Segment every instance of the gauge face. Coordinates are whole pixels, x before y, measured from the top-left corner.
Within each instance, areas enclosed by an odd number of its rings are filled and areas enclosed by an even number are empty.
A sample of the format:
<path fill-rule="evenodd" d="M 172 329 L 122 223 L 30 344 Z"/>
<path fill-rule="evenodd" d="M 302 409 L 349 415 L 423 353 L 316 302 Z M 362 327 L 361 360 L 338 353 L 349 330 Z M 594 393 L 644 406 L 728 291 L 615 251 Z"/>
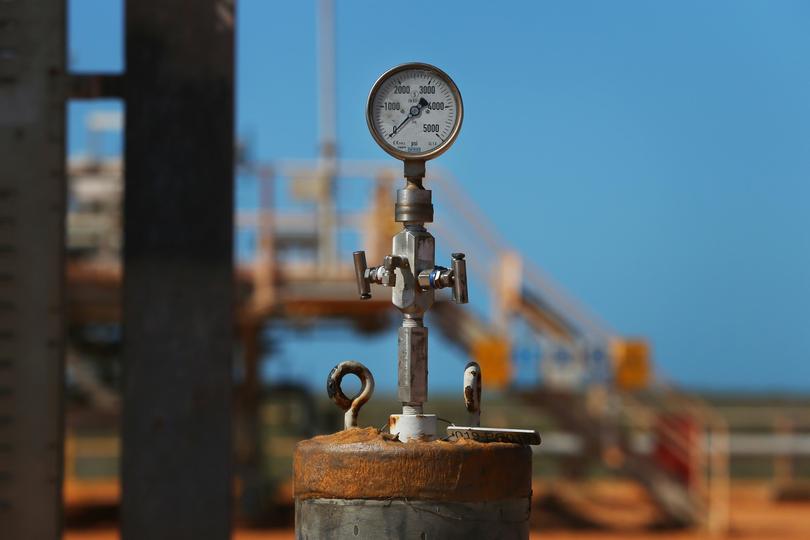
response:
<path fill-rule="evenodd" d="M 367 120 L 369 128 L 376 141 L 386 152 L 400 159 L 428 160 L 438 156 L 451 146 L 459 132 L 463 116 L 463 104 L 457 87 L 447 74 L 435 67 L 427 64 L 411 63 L 393 68 L 379 78 L 370 92 L 367 107 Z"/>

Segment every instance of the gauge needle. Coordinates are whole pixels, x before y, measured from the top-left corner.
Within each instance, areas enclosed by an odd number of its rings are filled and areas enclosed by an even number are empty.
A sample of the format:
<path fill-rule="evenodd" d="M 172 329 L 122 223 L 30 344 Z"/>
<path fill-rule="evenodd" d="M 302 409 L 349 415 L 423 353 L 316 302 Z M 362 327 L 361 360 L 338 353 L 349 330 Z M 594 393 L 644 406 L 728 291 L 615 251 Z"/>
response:
<path fill-rule="evenodd" d="M 422 109 L 430 103 L 423 97 L 419 100 L 418 105 L 416 105 L 411 107 L 408 115 L 399 125 L 394 128 L 392 133 L 389 134 L 389 138 L 396 134 L 409 120 L 418 116 L 421 114 Z"/>

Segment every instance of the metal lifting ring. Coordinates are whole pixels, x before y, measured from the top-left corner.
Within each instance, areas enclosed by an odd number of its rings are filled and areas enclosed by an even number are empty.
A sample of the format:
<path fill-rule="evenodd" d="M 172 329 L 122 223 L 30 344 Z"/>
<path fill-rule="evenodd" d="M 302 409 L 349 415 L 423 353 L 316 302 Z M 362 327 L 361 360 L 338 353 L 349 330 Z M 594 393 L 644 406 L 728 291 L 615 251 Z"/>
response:
<path fill-rule="evenodd" d="M 329 398 L 333 400 L 340 409 L 345 411 L 344 422 L 344 429 L 357 426 L 357 419 L 360 409 L 372 396 L 374 389 L 374 379 L 369 369 L 361 363 L 353 361 L 346 361 L 337 365 L 331 370 L 327 379 L 327 391 Z M 361 380 L 361 389 L 358 395 L 352 399 L 348 398 L 341 389 L 341 384 L 343 377 L 348 374 L 354 374 Z"/>
<path fill-rule="evenodd" d="M 478 363 L 474 362 L 469 362 L 465 367 L 463 383 L 463 390 L 465 405 L 469 415 L 469 425 L 475 427 L 480 426 L 481 378 L 481 369 Z"/>

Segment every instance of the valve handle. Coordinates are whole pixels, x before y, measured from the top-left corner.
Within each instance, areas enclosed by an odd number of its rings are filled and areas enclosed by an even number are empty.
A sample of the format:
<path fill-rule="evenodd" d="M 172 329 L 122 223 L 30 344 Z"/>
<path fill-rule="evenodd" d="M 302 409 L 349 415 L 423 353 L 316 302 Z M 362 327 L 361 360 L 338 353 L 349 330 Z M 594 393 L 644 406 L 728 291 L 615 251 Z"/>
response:
<path fill-rule="evenodd" d="M 453 287 L 453 301 L 458 304 L 464 304 L 468 303 L 468 296 L 467 279 L 465 255 L 464 253 L 453 253 L 452 255 Z"/>
<path fill-rule="evenodd" d="M 364 251 L 355 251 L 353 254 L 354 267 L 358 292 L 361 300 L 366 300 L 371 298 L 371 290 L 369 281 L 366 278 L 367 265 L 365 253 Z"/>

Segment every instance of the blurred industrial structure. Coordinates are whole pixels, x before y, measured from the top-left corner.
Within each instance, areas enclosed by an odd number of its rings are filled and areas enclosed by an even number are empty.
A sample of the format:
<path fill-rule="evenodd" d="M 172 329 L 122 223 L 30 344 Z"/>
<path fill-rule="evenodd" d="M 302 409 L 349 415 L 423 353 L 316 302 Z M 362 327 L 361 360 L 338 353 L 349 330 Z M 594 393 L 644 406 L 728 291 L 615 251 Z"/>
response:
<path fill-rule="evenodd" d="M 483 366 L 489 388 L 502 389 L 511 386 L 515 372 L 512 351 L 516 343 L 531 340 L 541 349 L 536 369 L 541 386 L 529 388 L 517 386 L 523 398 L 549 412 L 559 428 L 582 437 L 583 452 L 568 463 L 568 471 L 585 471 L 591 461 L 640 481 L 660 511 L 659 524 L 723 527 L 727 484 L 724 423 L 708 407 L 669 390 L 658 389 L 652 405 L 634 396 L 638 391 L 651 389 L 653 380 L 647 345 L 644 341 L 623 339 L 588 313 L 495 234 L 496 229 L 460 188 L 450 173 L 433 167 L 429 181 L 443 210 L 434 227 L 454 244 L 470 245 L 470 275 L 492 293 L 488 312 L 462 311 L 449 301 L 436 304 L 433 322 L 450 340 Z M 257 208 L 236 213 L 237 243 L 253 247 L 237 260 L 238 322 L 244 375 L 238 397 L 249 424 L 255 424 L 261 390 L 259 362 L 267 356 L 262 350 L 262 330 L 280 320 L 310 324 L 342 318 L 365 332 L 389 328 L 390 303 L 379 299 L 361 302 L 356 298 L 351 260 L 338 256 L 338 238 L 354 235 L 368 248 L 370 260 L 380 259 L 388 251 L 392 231 L 379 224 L 389 223 L 397 170 L 381 163 L 323 159 L 317 162 L 240 163 L 239 177 L 255 180 Z M 68 309 L 72 332 L 87 346 L 102 328 L 115 329 L 120 325 L 120 218 L 121 162 L 91 154 L 70 161 L 70 206 L 68 234 Z M 101 407 L 115 399 L 75 356 L 70 357 L 76 380 Z M 343 211 L 338 204 L 340 191 L 352 183 L 364 183 L 369 194 L 364 208 Z M 308 210 L 289 211 L 273 202 L 279 192 L 304 205 Z M 100 137 L 99 128 L 115 123 L 101 116 L 89 117 L 90 141 Z M 637 441 L 654 433 L 654 452 Z M 241 454 L 248 460 L 259 461 L 248 449 Z M 247 449 L 260 448 L 256 441 L 248 441 Z M 118 333 L 100 332 L 105 339 Z M 242 433 L 259 433 L 255 426 Z"/>
<path fill-rule="evenodd" d="M 66 76 L 63 2 L 42 0 L 28 3 L 0 2 L 1 20 L 22 21 L 14 32 L 0 34 L 0 147 L 4 150 L 0 191 L 0 531 L 25 531 L 32 538 L 54 537 L 59 527 L 60 459 L 64 453 L 65 500 L 76 507 L 118 500 L 118 475 L 125 475 L 132 538 L 167 512 L 148 483 L 158 478 L 178 493 L 210 473 L 202 492 L 220 495 L 206 500 L 215 517 L 188 507 L 180 520 L 227 523 L 230 373 L 231 321 L 239 341 L 235 395 L 237 485 L 246 513 L 255 517 L 290 496 L 283 482 L 265 482 L 283 466 L 266 457 L 325 426 L 307 389 L 291 385 L 264 388 L 260 376 L 264 329 L 285 320 L 315 325 L 338 318 L 367 333 L 388 329 L 390 306 L 386 299 L 357 300 L 349 249 L 339 249 L 340 238 L 357 236 L 373 261 L 389 252 L 393 182 L 401 172 L 386 164 L 339 159 L 334 134 L 334 76 L 331 2 L 321 2 L 321 156 L 313 162 L 256 162 L 244 151 L 235 172 L 255 185 L 258 207 L 235 214 L 235 238 L 249 247 L 235 262 L 236 317 L 229 319 L 231 194 L 232 4 L 208 1 L 203 22 L 185 14 L 180 3 L 145 0 L 127 3 L 127 92 L 119 76 Z M 620 335 L 561 291 L 543 272 L 501 238 L 449 172 L 433 167 L 427 180 L 442 210 L 433 228 L 449 243 L 468 247 L 471 278 L 492 294 L 483 311 L 460 310 L 448 302 L 435 305 L 432 324 L 483 367 L 485 385 L 503 390 L 551 418 L 561 437 L 550 434 L 539 456 L 560 461 L 558 489 L 552 495 L 558 503 L 590 522 L 610 526 L 621 512 L 587 489 L 588 473 L 623 475 L 643 487 L 653 507 L 644 525 L 705 527 L 718 532 L 728 527 L 729 451 L 774 457 L 782 493 L 794 492 L 795 456 L 808 453 L 793 417 L 778 424 L 776 439 L 735 439 L 719 412 L 656 381 L 648 343 Z M 112 114 L 89 117 L 90 141 L 125 127 L 128 141 L 126 159 L 94 153 L 72 157 L 64 171 L 64 100 L 68 98 L 126 97 L 128 125 Z M 171 468 L 162 462 L 178 440 L 204 454 L 166 480 L 158 476 Z M 534 366 L 519 365 L 538 374 L 534 385 L 517 384 L 517 348 L 528 341 L 539 351 Z M 197 117 L 214 122 L 214 140 L 191 140 L 177 151 L 170 141 L 195 136 Z M 359 182 L 368 188 L 361 208 L 341 209 L 340 193 Z M 67 361 L 68 410 L 64 451 L 61 444 L 62 352 Z M 140 112 L 162 105 L 162 126 L 151 126 Z M 154 38 L 178 30 L 191 28 L 186 38 L 161 44 Z M 278 199 L 279 195 L 306 205 L 292 212 Z M 189 73 L 211 77 L 190 86 L 182 84 Z M 199 197 L 175 211 L 170 207 L 191 193 Z M 170 434 L 151 445 L 150 429 Z M 201 317 L 184 325 L 180 319 L 193 311 Z M 129 370 L 125 388 L 121 383 L 122 364 Z M 220 89 L 210 96 L 201 87 Z"/>
<path fill-rule="evenodd" d="M 459 309 L 449 301 L 436 304 L 433 322 L 448 339 L 485 368 L 488 388 L 505 390 L 551 420 L 556 431 L 544 432 L 543 459 L 560 460 L 557 476 L 568 481 L 555 483 L 553 498 L 586 521 L 608 526 L 627 522 L 627 516 L 586 488 L 588 475 L 600 470 L 638 481 L 657 511 L 641 515 L 651 525 L 701 525 L 717 532 L 727 527 L 731 440 L 739 460 L 772 459 L 780 493 L 796 492 L 794 458 L 806 454 L 804 439 L 792 435 L 806 429 L 789 406 L 740 416 L 738 405 L 720 411 L 655 379 L 646 342 L 624 339 L 589 314 L 497 236 L 495 227 L 466 195 L 449 172 L 433 166 L 430 182 L 442 211 L 433 226 L 454 244 L 469 244 L 470 277 L 491 293 L 486 310 Z M 237 211 L 235 237 L 243 249 L 237 258 L 238 328 L 241 374 L 236 393 L 241 415 L 237 452 L 246 473 L 240 484 L 263 490 L 261 475 L 281 492 L 264 498 L 251 496 L 247 511 L 259 515 L 290 496 L 286 473 L 293 441 L 330 427 L 305 387 L 285 383 L 269 387 L 260 379 L 260 362 L 272 360 L 272 353 L 263 349 L 265 329 L 273 325 L 311 326 L 339 319 L 364 333 L 387 331 L 395 323 L 385 297 L 360 302 L 356 297 L 353 267 L 346 247 L 338 249 L 340 238 L 353 238 L 369 248 L 370 258 L 379 260 L 389 249 L 391 231 L 380 225 L 391 212 L 397 170 L 383 163 L 337 160 L 312 162 L 240 163 L 239 176 L 258 202 L 257 208 Z M 75 463 L 108 463 L 100 478 L 114 478 L 118 447 L 102 411 L 115 415 L 118 404 L 111 364 L 102 360 L 105 342 L 113 359 L 120 334 L 120 160 L 91 153 L 71 160 L 68 229 L 68 306 L 75 348 L 68 358 L 73 386 L 89 399 L 96 413 L 71 416 L 68 452 L 72 493 L 78 502 L 99 491 L 82 490 L 82 474 L 76 474 Z M 116 122 L 107 113 L 87 118 L 92 141 L 102 136 L 99 130 Z M 337 203 L 343 190 L 367 193 L 362 205 L 346 210 Z M 514 352 L 518 349 L 540 348 L 531 365 Z M 93 418 L 100 419 L 105 437 L 93 439 Z M 514 380 L 518 369 L 535 372 L 528 382 Z M 730 434 L 727 425 L 730 420 L 744 434 Z"/>
<path fill-rule="evenodd" d="M 488 313 L 473 314 L 446 301 L 435 306 L 433 324 L 480 365 L 490 388 L 509 387 L 515 373 L 512 351 L 519 340 L 531 339 L 540 350 L 541 387 L 523 390 L 524 397 L 548 410 L 562 429 L 581 435 L 584 447 L 570 471 L 585 471 L 586 463 L 596 461 L 611 470 L 620 470 L 642 484 L 660 511 L 657 522 L 667 525 L 703 524 L 715 530 L 725 527 L 727 476 L 724 424 L 706 408 L 682 396 L 658 392 L 655 409 L 630 396 L 631 392 L 649 388 L 652 377 L 648 345 L 642 340 L 625 339 L 587 312 L 498 236 L 497 230 L 463 192 L 449 172 L 432 168 L 428 181 L 442 210 L 434 226 L 439 236 L 455 246 L 469 246 L 470 273 L 491 293 Z M 390 219 L 394 180 L 400 172 L 386 165 L 338 159 L 335 123 L 334 19 L 332 1 L 319 1 L 320 158 L 314 162 L 257 163 L 243 155 L 236 174 L 257 178 L 257 210 L 237 212 L 237 246 L 241 235 L 254 243 L 250 258 L 237 258 L 237 331 L 242 343 L 242 378 L 238 401 L 247 441 L 236 441 L 243 462 L 258 463 L 257 450 L 262 330 L 274 321 L 344 319 L 367 332 L 385 328 L 391 308 L 385 300 L 357 301 L 353 291 L 354 274 L 349 260 L 339 257 L 338 242 L 348 234 L 360 237 L 370 260 L 379 260 L 390 250 L 388 245 L 397 225 Z M 69 225 L 68 312 L 72 332 L 89 342 L 98 332 L 87 328 L 118 328 L 121 321 L 121 268 L 116 257 L 121 241 L 115 226 L 121 215 L 117 195 L 122 192 L 120 165 L 88 156 L 70 164 L 71 194 Z M 339 194 L 350 182 L 365 182 L 369 194 L 363 209 L 339 210 Z M 273 199 L 282 192 L 308 204 L 309 212 L 291 213 Z M 655 433 L 655 451 L 640 452 L 636 442 L 638 433 Z M 98 139 L 98 131 L 115 123 L 98 117 L 90 119 L 91 140 Z M 102 388 L 88 376 L 92 370 L 78 368 L 86 388 Z M 95 392 L 101 403 L 107 394 Z"/>

